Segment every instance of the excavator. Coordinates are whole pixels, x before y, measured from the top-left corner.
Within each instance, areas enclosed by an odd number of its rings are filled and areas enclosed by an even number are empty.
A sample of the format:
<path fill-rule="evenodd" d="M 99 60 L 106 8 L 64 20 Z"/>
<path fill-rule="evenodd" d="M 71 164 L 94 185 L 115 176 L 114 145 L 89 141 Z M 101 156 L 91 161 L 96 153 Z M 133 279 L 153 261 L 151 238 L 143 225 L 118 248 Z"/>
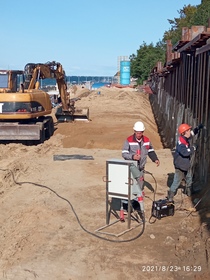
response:
<path fill-rule="evenodd" d="M 42 143 L 53 135 L 54 131 L 54 124 L 52 114 L 52 105 L 50 97 L 48 93 L 40 89 L 40 80 L 48 78 L 55 79 L 58 87 L 61 101 L 61 105 L 56 107 L 55 116 L 58 122 L 70 122 L 76 119 L 85 120 L 89 120 L 89 108 L 84 108 L 80 109 L 75 107 L 75 99 L 70 99 L 70 95 L 67 91 L 66 76 L 62 66 L 59 62 L 51 61 L 53 62 L 41 63 L 29 63 L 25 65 L 24 70 L 0 70 L 0 141 L 8 140 L 25 141 L 32 141 L 37 144 Z"/>

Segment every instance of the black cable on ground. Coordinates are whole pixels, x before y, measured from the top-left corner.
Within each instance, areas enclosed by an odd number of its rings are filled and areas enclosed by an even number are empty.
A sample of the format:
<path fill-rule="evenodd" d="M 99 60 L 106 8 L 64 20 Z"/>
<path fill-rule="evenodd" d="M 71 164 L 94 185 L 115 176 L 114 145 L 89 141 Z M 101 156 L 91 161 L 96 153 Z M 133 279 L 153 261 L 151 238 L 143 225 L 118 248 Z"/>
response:
<path fill-rule="evenodd" d="M 202 200 L 210 190 L 210 189 L 207 189 L 204 193 L 203 195 L 194 206 L 195 211 L 196 209 L 196 208 L 200 203 Z M 187 216 L 187 217 L 191 215 L 194 211 L 190 211 L 190 212 Z"/>
<path fill-rule="evenodd" d="M 145 170 L 144 171 L 145 174 L 149 174 L 153 179 L 155 183 L 155 187 L 154 194 L 153 201 L 155 201 L 155 197 L 157 189 L 157 182 L 155 178 L 152 173 L 149 172 Z"/>
<path fill-rule="evenodd" d="M 61 196 L 55 191 L 49 187 L 44 185 L 32 182 L 19 182 L 15 180 L 14 173 L 9 169 L 4 169 L 0 168 L 1 171 L 8 171 L 11 173 L 14 183 L 18 185 L 30 184 L 33 185 L 38 186 L 38 187 L 47 189 L 53 193 L 58 197 L 63 200 L 67 202 L 71 208 L 76 218 L 78 223 L 82 229 L 83 230 L 87 233 L 97 238 L 107 241 L 111 242 L 120 243 L 130 242 L 135 240 L 139 238 L 143 233 L 145 229 L 145 219 L 144 217 L 142 222 L 143 226 L 141 231 L 139 234 L 132 238 L 123 240 L 114 240 L 106 238 L 103 237 L 93 233 L 85 229 L 81 223 L 78 216 L 73 207 L 73 206 L 69 200 Z"/>
<path fill-rule="evenodd" d="M 155 178 L 152 173 L 149 172 L 145 170 L 144 171 L 145 174 L 149 174 L 154 180 L 155 184 L 154 195 L 153 199 L 150 200 L 152 200 L 152 204 L 155 200 L 155 197 L 157 189 L 157 182 Z M 152 213 L 148 221 L 150 224 L 151 224 L 155 223 L 157 219 L 154 217 L 154 221 L 151 221 L 153 217 Z"/>

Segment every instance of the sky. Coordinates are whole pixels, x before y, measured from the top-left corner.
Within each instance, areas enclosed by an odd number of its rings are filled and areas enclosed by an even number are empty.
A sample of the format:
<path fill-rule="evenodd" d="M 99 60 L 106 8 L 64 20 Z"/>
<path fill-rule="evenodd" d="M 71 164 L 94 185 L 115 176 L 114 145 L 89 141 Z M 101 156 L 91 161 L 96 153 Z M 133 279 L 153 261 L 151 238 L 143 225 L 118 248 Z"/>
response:
<path fill-rule="evenodd" d="M 56 61 L 61 63 L 65 71 L 67 76 L 114 76 L 119 69 L 119 57 L 124 56 L 136 55 L 137 51 L 144 42 L 147 44 L 153 43 L 154 45 L 163 38 L 164 32 L 170 29 L 169 19 L 179 18 L 178 11 L 186 5 L 197 5 L 201 4 L 201 0 L 135 0 L 131 1 L 125 0 L 44 0 L 40 1 L 18 0 L 0 0 L 0 69 L 7 70 L 23 70 L 26 63 L 45 63 L 49 61 Z"/>

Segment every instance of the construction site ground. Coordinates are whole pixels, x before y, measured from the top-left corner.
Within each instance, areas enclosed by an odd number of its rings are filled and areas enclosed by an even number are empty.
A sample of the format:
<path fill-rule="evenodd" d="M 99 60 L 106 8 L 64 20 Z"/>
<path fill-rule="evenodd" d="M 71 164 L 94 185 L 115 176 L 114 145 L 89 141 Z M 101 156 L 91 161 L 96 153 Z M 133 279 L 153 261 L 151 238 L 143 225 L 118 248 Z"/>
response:
<path fill-rule="evenodd" d="M 103 88 L 98 91 L 89 91 L 78 87 L 75 96 L 80 96 L 81 100 L 77 101 L 76 106 L 90 108 L 90 122 L 77 121 L 70 123 L 61 123 L 56 125 L 56 129 L 53 136 L 42 144 L 35 146 L 28 146 L 21 143 L 0 144 L 0 279 L 15 280 L 30 280 L 34 279 L 45 280 L 70 280 L 97 279 L 101 280 L 146 279 L 197 279 L 210 279 L 210 242 L 208 229 L 209 225 L 201 215 L 208 220 L 208 214 L 204 210 L 194 211 L 192 200 L 185 196 L 180 189 L 175 197 L 175 211 L 174 216 L 170 216 L 151 222 L 150 218 L 152 205 L 152 201 L 165 198 L 174 173 L 172 150 L 163 148 L 156 123 L 150 106 L 148 94 L 140 92 L 130 88 Z M 110 159 L 122 159 L 121 151 L 124 140 L 133 133 L 133 124 L 140 119 L 146 125 L 145 135 L 149 137 L 161 162 L 159 168 L 148 158 L 146 170 L 153 174 L 145 174 L 145 214 L 146 218 L 145 229 L 142 235 L 135 239 L 143 227 L 138 227 L 119 237 L 115 237 L 99 233 L 95 231 L 106 224 L 106 185 L 103 178 L 106 174 L 106 161 Z M 77 159 L 55 160 L 56 155 L 78 155 L 93 156 L 92 160 Z M 127 220 L 110 227 L 110 231 L 117 232 L 127 229 Z M 134 240 L 129 242 L 118 242 L 130 239 Z M 191 198 L 195 202 L 196 196 Z"/>

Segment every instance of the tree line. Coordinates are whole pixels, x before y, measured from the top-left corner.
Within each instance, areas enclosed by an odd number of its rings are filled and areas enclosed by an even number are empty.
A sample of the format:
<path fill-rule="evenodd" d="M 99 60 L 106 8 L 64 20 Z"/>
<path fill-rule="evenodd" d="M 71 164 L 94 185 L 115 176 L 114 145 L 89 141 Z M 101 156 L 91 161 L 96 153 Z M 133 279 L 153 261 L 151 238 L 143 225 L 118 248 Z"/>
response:
<path fill-rule="evenodd" d="M 168 19 L 170 26 L 169 30 L 164 32 L 162 40 L 161 40 L 154 45 L 153 43 L 147 44 L 144 41 L 140 46 L 136 54 L 130 55 L 131 76 L 138 79 L 138 84 L 142 84 L 148 77 L 151 70 L 155 65 L 157 61 L 161 61 L 164 65 L 166 54 L 166 41 L 170 39 L 173 45 L 181 40 L 182 34 L 182 28 L 185 27 L 191 28 L 193 26 L 198 26 L 200 25 L 208 27 L 208 19 L 210 19 L 210 0 L 201 0 L 201 4 L 196 6 L 188 5 L 184 7 L 178 11 L 179 17 L 172 19 Z"/>

